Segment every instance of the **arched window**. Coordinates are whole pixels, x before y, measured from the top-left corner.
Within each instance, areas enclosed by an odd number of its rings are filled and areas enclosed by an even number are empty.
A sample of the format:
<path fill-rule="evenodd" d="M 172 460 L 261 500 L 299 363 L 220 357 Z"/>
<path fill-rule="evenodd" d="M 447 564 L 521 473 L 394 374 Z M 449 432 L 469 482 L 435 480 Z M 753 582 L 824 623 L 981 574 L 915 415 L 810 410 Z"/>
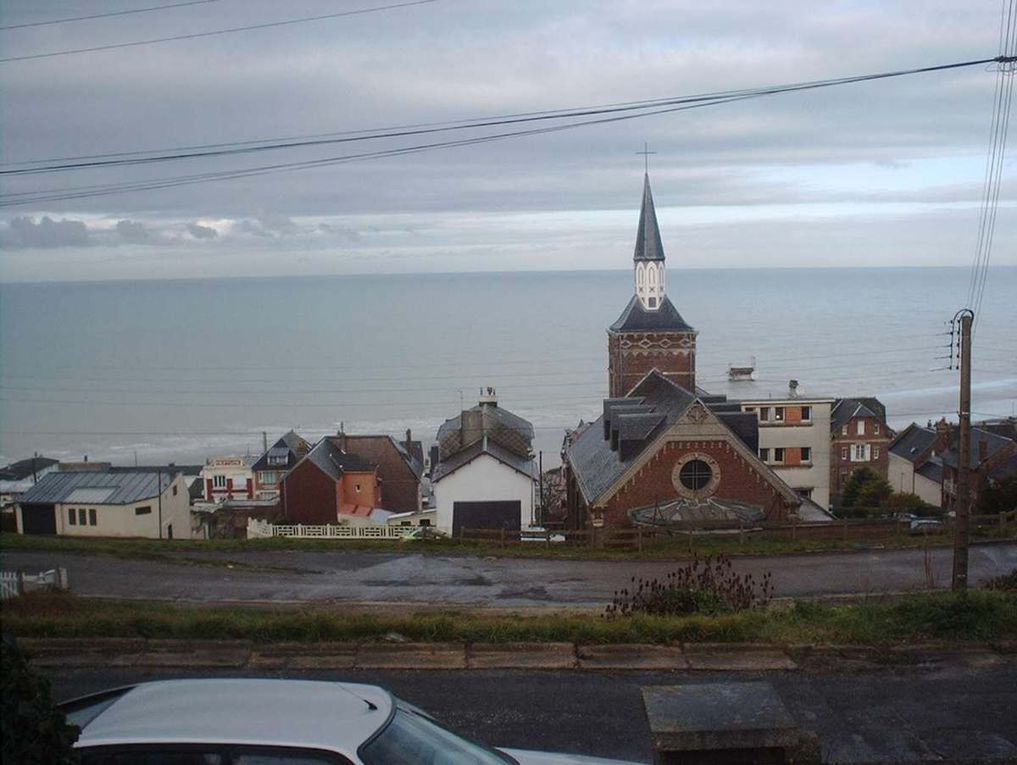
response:
<path fill-rule="evenodd" d="M 649 266 L 648 283 L 651 290 L 655 288 L 656 282 L 656 270 L 653 266 Z"/>

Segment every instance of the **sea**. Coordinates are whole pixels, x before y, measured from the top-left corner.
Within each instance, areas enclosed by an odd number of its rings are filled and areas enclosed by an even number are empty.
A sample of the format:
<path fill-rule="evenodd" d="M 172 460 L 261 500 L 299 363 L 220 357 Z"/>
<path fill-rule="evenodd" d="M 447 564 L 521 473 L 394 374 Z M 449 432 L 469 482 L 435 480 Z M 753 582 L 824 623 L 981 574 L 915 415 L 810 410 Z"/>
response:
<path fill-rule="evenodd" d="M 607 327 L 618 317 L 633 292 L 631 271 L 612 271 L 381 275 L 0 284 L 0 464 L 37 453 L 61 459 L 109 460 L 117 464 L 198 463 L 209 457 L 254 454 L 291 428 L 310 440 L 336 432 L 406 434 L 430 444 L 441 422 L 476 404 L 482 388 L 494 388 L 500 405 L 532 421 L 545 468 L 557 464 L 564 430 L 597 417 L 607 390 Z M 698 334 L 698 383 L 705 390 L 734 397 L 785 396 L 791 379 L 809 396 L 877 396 L 886 406 L 891 427 L 956 416 L 959 376 L 950 321 L 965 302 L 969 273 L 967 268 L 829 268 L 821 269 L 670 269 L 667 293 Z M 1017 267 L 991 268 L 973 342 L 973 408 L 975 420 L 1017 414 Z M 755 381 L 729 382 L 727 367 L 755 364 Z"/>

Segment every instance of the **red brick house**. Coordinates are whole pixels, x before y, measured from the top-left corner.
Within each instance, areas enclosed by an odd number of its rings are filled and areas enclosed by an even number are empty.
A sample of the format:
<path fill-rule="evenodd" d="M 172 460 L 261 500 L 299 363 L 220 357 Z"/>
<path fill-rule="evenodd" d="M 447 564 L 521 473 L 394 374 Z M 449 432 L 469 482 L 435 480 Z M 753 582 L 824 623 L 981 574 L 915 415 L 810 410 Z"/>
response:
<path fill-rule="evenodd" d="M 310 444 L 291 429 L 262 454 L 251 468 L 254 475 L 254 498 L 258 500 L 272 500 L 280 497 L 279 483 L 284 475 L 290 470 L 309 452 Z"/>
<path fill-rule="evenodd" d="M 978 504 L 980 495 L 990 481 L 997 481 L 1017 471 L 1017 441 L 978 427 L 972 427 L 970 439 L 969 482 L 972 513 Z M 949 446 L 941 455 L 943 475 L 942 488 L 942 506 L 945 511 L 956 511 L 958 498 L 957 485 L 959 474 L 959 429 L 951 425 L 949 429 Z M 946 424 L 939 423 L 937 429 Z"/>
<path fill-rule="evenodd" d="M 863 465 L 873 470 L 885 480 L 888 476 L 889 447 L 894 435 L 886 423 L 885 406 L 876 398 L 845 398 L 836 400 L 831 413 L 831 431 L 830 492 L 833 504 L 837 504 L 852 473 Z"/>
<path fill-rule="evenodd" d="M 605 399 L 602 416 L 569 438 L 563 450 L 567 525 L 572 528 L 629 526 L 636 523 L 713 521 L 750 522 L 785 519 L 796 514 L 802 500 L 757 456 L 758 442 L 747 442 L 730 423 L 755 424 L 755 415 L 737 412 L 726 416 L 711 410 L 705 401 L 679 386 L 657 371 L 651 371 L 627 396 Z"/>
<path fill-rule="evenodd" d="M 335 438 L 327 437 L 317 443 L 279 482 L 280 502 L 283 518 L 293 523 L 310 524 L 335 524 L 341 521 L 344 514 L 355 518 L 365 515 L 369 516 L 381 503 L 381 488 L 377 468 L 360 457 L 344 453 L 337 444 Z"/>
<path fill-rule="evenodd" d="M 340 449 L 347 454 L 358 457 L 377 468 L 382 493 L 377 506 L 393 512 L 415 512 L 421 510 L 421 481 L 424 469 L 422 443 L 413 440 L 411 432 L 407 429 L 405 440 L 401 441 L 386 435 L 355 435 L 340 433 L 336 439 Z"/>

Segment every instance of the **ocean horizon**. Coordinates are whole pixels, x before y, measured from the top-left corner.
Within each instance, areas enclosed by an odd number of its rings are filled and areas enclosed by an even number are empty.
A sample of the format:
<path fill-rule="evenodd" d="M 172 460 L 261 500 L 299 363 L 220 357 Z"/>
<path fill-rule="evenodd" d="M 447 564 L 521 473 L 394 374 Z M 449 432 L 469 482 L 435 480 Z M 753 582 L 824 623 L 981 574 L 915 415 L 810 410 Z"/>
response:
<path fill-rule="evenodd" d="M 198 462 L 207 457 L 260 452 L 263 431 L 271 441 L 292 427 L 311 440 L 344 426 L 347 432 L 406 433 L 429 443 L 443 420 L 476 403 L 479 387 L 496 387 L 500 404 L 533 422 L 546 465 L 556 463 L 564 429 L 597 416 L 607 389 L 607 329 L 632 295 L 631 269 L 609 270 L 263 276 L 0 283 L 0 457 L 4 462 L 39 453 L 66 459 L 110 460 L 117 463 Z M 892 427 L 956 414 L 957 371 L 948 370 L 949 320 L 964 303 L 969 267 L 879 267 L 668 269 L 668 295 L 698 333 L 698 381 L 702 388 L 734 397 L 781 395 L 796 378 L 807 396 L 876 395 L 886 404 Z M 1017 290 L 1017 266 L 992 267 L 974 342 L 973 407 L 975 419 L 1012 415 L 1017 398 L 1017 328 L 1012 307 Z M 754 383 L 729 383 L 727 366 L 747 364 L 755 356 L 758 373 Z"/>

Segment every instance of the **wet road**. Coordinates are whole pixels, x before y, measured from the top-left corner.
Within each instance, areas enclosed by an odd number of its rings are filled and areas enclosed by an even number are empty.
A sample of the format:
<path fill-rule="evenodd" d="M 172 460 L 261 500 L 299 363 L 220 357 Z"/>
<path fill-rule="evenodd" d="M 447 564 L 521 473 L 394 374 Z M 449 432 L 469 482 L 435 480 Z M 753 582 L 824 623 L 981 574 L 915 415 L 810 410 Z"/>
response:
<path fill-rule="evenodd" d="M 421 605 L 503 607 L 602 607 L 634 577 L 659 577 L 681 564 L 667 561 L 589 561 L 541 560 L 362 552 L 313 552 L 281 551 L 183 554 L 191 563 L 61 553 L 12 551 L 4 554 L 4 568 L 37 571 L 63 565 L 68 571 L 72 590 L 80 595 L 210 602 L 233 601 L 309 602 L 320 601 Z M 758 576 L 771 572 L 777 597 L 876 593 L 925 589 L 931 579 L 936 586 L 949 585 L 952 550 L 929 550 L 928 566 L 922 550 L 886 551 L 734 559 L 735 569 Z M 1017 543 L 972 546 L 970 553 L 970 579 L 973 584 L 1017 568 Z M 227 569 L 226 560 L 239 564 Z"/>

